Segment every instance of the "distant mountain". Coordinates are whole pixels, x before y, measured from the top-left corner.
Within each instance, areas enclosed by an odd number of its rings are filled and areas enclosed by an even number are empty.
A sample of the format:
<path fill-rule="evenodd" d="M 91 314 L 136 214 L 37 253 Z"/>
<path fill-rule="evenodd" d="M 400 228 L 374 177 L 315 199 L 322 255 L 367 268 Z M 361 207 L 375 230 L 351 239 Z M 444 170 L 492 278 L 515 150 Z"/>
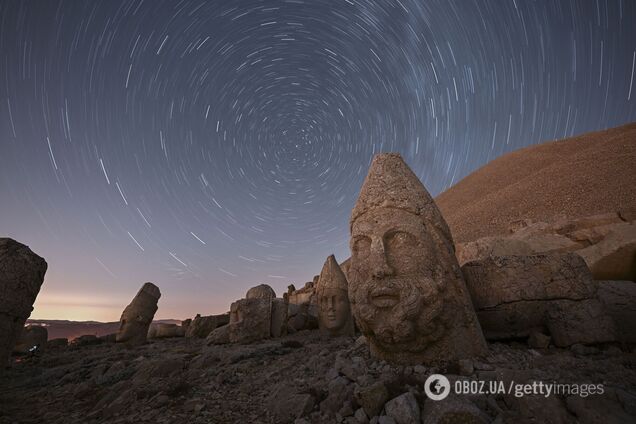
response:
<path fill-rule="evenodd" d="M 505 234 L 511 222 L 523 219 L 547 221 L 558 215 L 564 215 L 572 218 L 610 212 L 636 212 L 636 122 L 616 128 L 588 133 L 570 138 L 532 146 L 512 152 L 495 159 L 469 175 L 441 194 L 435 199 L 450 227 L 455 242 L 471 241 L 481 237 Z"/>
<path fill-rule="evenodd" d="M 119 327 L 119 322 L 114 322 L 82 321 L 54 320 L 33 320 L 29 319 L 26 324 L 46 326 L 49 340 L 57 338 L 67 338 L 70 340 L 80 336 L 89 334 L 99 336 L 110 334 L 116 332 Z M 167 319 L 162 320 L 155 320 L 154 323 L 169 323 L 180 324 L 181 320 Z"/>

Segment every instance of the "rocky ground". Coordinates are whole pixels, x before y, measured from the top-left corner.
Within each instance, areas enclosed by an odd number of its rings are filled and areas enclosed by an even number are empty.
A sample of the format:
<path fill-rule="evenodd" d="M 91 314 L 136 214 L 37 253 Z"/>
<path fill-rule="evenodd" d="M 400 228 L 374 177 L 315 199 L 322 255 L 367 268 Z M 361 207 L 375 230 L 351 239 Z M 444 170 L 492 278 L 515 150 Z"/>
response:
<path fill-rule="evenodd" d="M 394 423 L 420 422 L 428 423 L 481 422 L 628 423 L 636 421 L 636 354 L 633 347 L 610 345 L 591 347 L 577 345 L 570 349 L 531 349 L 519 342 L 490 344 L 488 357 L 431 367 L 393 366 L 371 359 L 365 341 L 348 337 L 322 341 L 317 331 L 303 331 L 296 334 L 247 345 L 206 346 L 205 340 L 180 338 L 157 340 L 133 348 L 111 343 L 53 348 L 34 356 L 21 358 L 0 377 L 0 423 L 275 423 L 279 422 L 314 423 Z M 434 372 L 448 376 L 454 388 L 456 381 L 502 381 L 505 385 L 538 382 L 603 384 L 604 394 L 584 397 L 572 394 L 551 396 L 502 394 L 451 395 L 443 401 L 429 400 L 424 393 L 424 381 Z"/>

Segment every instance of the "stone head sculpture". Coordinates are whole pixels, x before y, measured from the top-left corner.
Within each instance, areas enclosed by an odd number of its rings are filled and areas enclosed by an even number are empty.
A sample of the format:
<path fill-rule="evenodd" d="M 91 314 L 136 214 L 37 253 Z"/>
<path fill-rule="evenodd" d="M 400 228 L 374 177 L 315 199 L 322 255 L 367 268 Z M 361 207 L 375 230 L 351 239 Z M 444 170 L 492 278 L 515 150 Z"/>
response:
<path fill-rule="evenodd" d="M 159 288 L 154 284 L 147 282 L 142 287 L 129 305 L 124 310 L 120 319 L 120 326 L 116 338 L 116 342 L 126 342 L 135 344 L 145 342 L 150 325 L 158 308 L 157 304 L 161 294 Z"/>
<path fill-rule="evenodd" d="M 322 335 L 327 337 L 354 334 L 354 327 L 348 295 L 348 284 L 345 276 L 335 259 L 334 255 L 330 255 L 327 259 L 323 267 L 316 286 L 316 292 L 318 305 L 319 323 L 319 328 Z"/>
<path fill-rule="evenodd" d="M 361 331 L 368 339 L 372 355 L 396 363 L 417 363 L 459 359 L 485 353 L 486 344 L 454 253 L 454 246 L 449 229 L 434 201 L 416 176 L 405 163 L 398 153 L 378 154 L 373 161 L 352 214 L 350 224 L 351 235 L 350 246 L 352 253 L 349 266 L 349 293 L 353 314 Z"/>

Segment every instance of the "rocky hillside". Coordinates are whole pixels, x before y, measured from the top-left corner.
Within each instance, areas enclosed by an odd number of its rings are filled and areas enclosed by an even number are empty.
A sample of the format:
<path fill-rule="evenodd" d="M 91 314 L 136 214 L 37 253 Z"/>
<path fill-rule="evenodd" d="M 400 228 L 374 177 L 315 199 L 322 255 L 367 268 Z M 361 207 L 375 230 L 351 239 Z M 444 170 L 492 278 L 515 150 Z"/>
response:
<path fill-rule="evenodd" d="M 71 340 L 83 335 L 88 335 L 103 336 L 114 333 L 118 330 L 120 325 L 119 321 L 115 322 L 79 321 L 57 320 L 45 320 L 29 319 L 26 324 L 43 326 L 47 328 L 48 335 L 48 339 L 65 338 Z M 167 323 L 180 324 L 180 320 L 155 320 L 154 323 Z"/>
<path fill-rule="evenodd" d="M 551 222 L 555 216 L 579 217 L 612 212 L 636 210 L 636 122 L 627 125 L 607 130 L 589 133 L 570 138 L 529 147 L 499 157 L 471 174 L 437 197 L 436 201 L 451 229 L 455 242 L 473 241 L 481 237 L 505 234 L 511 222 L 524 219 Z"/>
<path fill-rule="evenodd" d="M 202 338 L 156 340 L 134 347 L 104 342 L 94 345 L 75 344 L 68 347 L 51 347 L 33 356 L 24 356 L 0 377 L 0 424 L 25 423 L 245 423 L 346 424 L 411 423 L 439 424 L 460 422 L 467 423 L 631 423 L 636 413 L 634 390 L 636 372 L 634 351 L 611 345 L 592 347 L 577 345 L 565 350 L 552 346 L 531 348 L 521 343 L 492 343 L 484 357 L 436 366 L 396 366 L 370 357 L 368 346 L 362 338 L 345 337 L 321 340 L 318 331 L 302 331 L 295 334 L 250 344 L 207 345 Z M 427 378 L 434 373 L 445 374 L 456 388 L 456 382 L 501 382 L 512 389 L 472 395 L 452 394 L 441 402 L 428 399 L 423 389 Z M 574 392 L 517 396 L 519 388 L 537 381 L 563 384 L 603 384 L 604 395 L 579 395 Z"/>

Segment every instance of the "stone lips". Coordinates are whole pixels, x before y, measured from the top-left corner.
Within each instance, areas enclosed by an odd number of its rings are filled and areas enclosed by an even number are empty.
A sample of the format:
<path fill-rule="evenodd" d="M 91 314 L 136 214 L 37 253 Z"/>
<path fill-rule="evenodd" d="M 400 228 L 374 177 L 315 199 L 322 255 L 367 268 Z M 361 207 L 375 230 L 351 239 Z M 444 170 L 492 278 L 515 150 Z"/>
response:
<path fill-rule="evenodd" d="M 30 250 L 27 246 L 9 238 L 0 238 L 0 367 L 7 363 L 15 343 L 21 332 L 25 322 L 33 309 L 33 305 L 42 284 L 48 266 L 45 260 Z"/>

